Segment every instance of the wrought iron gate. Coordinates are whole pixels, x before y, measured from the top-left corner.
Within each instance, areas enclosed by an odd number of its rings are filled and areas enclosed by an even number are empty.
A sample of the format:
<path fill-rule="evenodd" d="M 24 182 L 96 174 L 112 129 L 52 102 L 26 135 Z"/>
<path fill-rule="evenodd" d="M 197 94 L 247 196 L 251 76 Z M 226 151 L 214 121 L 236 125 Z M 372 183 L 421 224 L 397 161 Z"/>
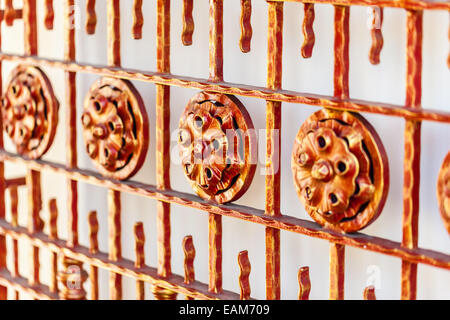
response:
<path fill-rule="evenodd" d="M 421 263 L 450 270 L 450 255 L 418 247 L 418 230 L 421 135 L 421 121 L 450 123 L 450 112 L 421 109 L 422 49 L 423 10 L 450 10 L 449 1 L 415 0 L 286 0 L 303 5 L 305 9 L 303 58 L 311 57 L 315 41 L 314 28 L 314 4 L 331 4 L 335 9 L 334 31 L 334 96 L 329 96 L 282 90 L 283 9 L 285 0 L 268 0 L 267 5 L 269 19 L 268 38 L 267 88 L 226 82 L 223 76 L 223 0 L 210 0 L 209 79 L 171 75 L 170 70 L 170 0 L 157 0 L 157 70 L 153 72 L 130 70 L 121 67 L 120 0 L 107 0 L 108 64 L 103 66 L 75 62 L 75 30 L 72 25 L 74 0 L 65 0 L 64 61 L 40 58 L 38 50 L 36 0 L 23 0 L 23 8 L 13 8 L 13 0 L 5 0 L 0 20 L 9 26 L 17 19 L 24 22 L 25 55 L 0 53 L 0 60 L 18 62 L 2 92 L 2 128 L 17 147 L 17 155 L 3 149 L 3 134 L 0 138 L 0 299 L 6 299 L 8 289 L 15 291 L 17 299 L 23 291 L 38 299 L 98 299 L 98 268 L 110 271 L 110 299 L 122 299 L 122 275 L 137 280 L 137 299 L 145 299 L 144 282 L 151 283 L 156 299 L 176 299 L 178 294 L 193 299 L 248 299 L 251 295 L 249 280 L 250 264 L 246 251 L 238 255 L 240 294 L 222 289 L 222 215 L 266 226 L 266 299 L 280 299 L 280 231 L 288 231 L 330 241 L 330 299 L 344 299 L 344 247 L 351 246 L 402 259 L 401 287 L 403 299 L 416 299 L 417 264 Z M 352 99 L 349 94 L 349 21 L 351 5 L 370 6 L 373 11 L 372 46 L 369 57 L 371 64 L 377 64 L 383 45 L 382 24 L 384 7 L 403 8 L 407 14 L 407 51 L 406 100 L 404 106 Z M 375 220 L 382 211 L 389 185 L 387 156 L 381 140 L 372 126 L 358 112 L 405 118 L 405 141 L 402 243 L 358 232 Z M 193 264 L 195 253 L 192 237 L 186 237 L 182 245 L 185 253 L 185 276 L 171 274 L 170 207 L 174 204 L 209 212 L 209 284 L 196 282 Z M 273 146 L 281 144 L 281 102 L 287 102 L 324 107 L 306 120 L 299 130 L 292 155 L 294 183 L 300 199 L 315 223 L 280 213 L 280 173 L 277 169 L 282 154 Z M 146 266 L 144 256 L 145 234 L 142 223 L 135 224 L 136 261 L 123 259 L 121 249 L 121 192 L 134 194 L 157 201 L 158 249 L 158 269 Z M 266 101 L 267 131 L 265 210 L 230 204 L 244 193 L 250 184 L 255 171 L 255 138 L 251 117 L 237 96 L 253 97 Z M 80 246 L 78 239 L 78 227 L 87 223 L 78 220 L 78 181 L 108 188 L 109 253 L 99 252 L 97 239 L 98 223 L 95 211 L 89 214 L 90 247 Z M 171 189 L 169 172 L 170 162 L 170 89 L 173 85 L 201 90 L 188 104 L 180 120 L 179 145 L 184 171 L 198 197 Z M 68 241 L 59 239 L 56 224 L 59 215 L 55 200 L 50 201 L 49 235 L 43 233 L 40 171 L 51 171 L 68 177 Z M 157 185 L 152 185 L 129 180 L 141 167 L 149 146 L 149 122 L 139 93 L 128 79 L 154 83 L 157 91 L 156 111 Z M 58 123 L 58 108 L 67 108 L 67 163 L 63 165 L 39 159 L 51 146 Z M 443 162 L 437 184 L 437 199 L 446 228 L 450 233 L 450 153 Z M 83 114 L 76 113 L 76 79 L 78 72 L 101 76 L 86 95 Z M 241 51 L 250 52 L 252 36 L 251 0 L 241 0 Z M 66 100 L 60 104 L 53 93 L 51 81 L 38 66 L 65 70 Z M 77 121 L 82 121 L 82 134 L 87 151 L 99 173 L 78 168 L 77 162 Z M 191 45 L 194 30 L 193 0 L 183 0 L 183 45 Z M 18 239 L 28 240 L 31 248 L 30 274 L 25 278 L 18 274 Z M 42 247 L 51 251 L 51 282 L 48 287 L 39 282 L 39 251 Z M 18 190 L 27 187 L 29 212 L 27 229 L 18 225 Z M 133 38 L 141 38 L 143 25 L 142 0 L 133 0 Z M 310 284 L 308 268 L 301 268 L 298 273 L 299 299 L 309 299 Z M 97 21 L 94 0 L 86 0 L 86 33 L 95 34 Z M 4 162 L 24 164 L 29 171 L 25 177 L 5 177 Z M 53 0 L 45 0 L 45 27 L 53 29 Z M 364 293 L 365 299 L 375 299 L 374 287 L 368 287 Z M 89 278 L 92 290 L 88 296 L 82 285 Z M 6 237 L 13 239 L 13 252 L 7 252 Z M 5 208 L 5 192 L 10 194 L 12 208 Z M 14 267 L 7 271 L 7 254 L 13 257 Z M 58 270 L 58 255 L 62 257 L 63 270 Z M 11 210 L 11 221 L 6 220 L 6 210 Z M 90 267 L 89 273 L 83 270 L 83 264 Z"/>

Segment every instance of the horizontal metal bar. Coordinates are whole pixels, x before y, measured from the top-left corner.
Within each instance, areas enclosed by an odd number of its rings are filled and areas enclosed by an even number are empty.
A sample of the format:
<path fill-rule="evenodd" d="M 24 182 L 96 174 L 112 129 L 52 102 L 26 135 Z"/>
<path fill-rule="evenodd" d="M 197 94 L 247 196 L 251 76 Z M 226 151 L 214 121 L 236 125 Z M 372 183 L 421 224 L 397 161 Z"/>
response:
<path fill-rule="evenodd" d="M 20 178 L 6 179 L 5 182 L 5 187 L 7 188 L 16 187 L 25 186 L 26 184 L 26 178 L 24 177 L 18 177 Z"/>
<path fill-rule="evenodd" d="M 364 112 L 392 116 L 401 117 L 412 120 L 431 121 L 450 123 L 450 112 L 437 110 L 408 108 L 404 106 L 373 102 L 355 99 L 341 100 L 331 96 L 312 94 L 286 90 L 274 90 L 263 87 L 254 86 L 224 82 L 216 82 L 204 79 L 154 72 L 147 72 L 129 69 L 93 65 L 40 58 L 32 56 L 26 56 L 0 53 L 0 61 L 10 61 L 30 64 L 38 66 L 62 69 L 66 71 L 88 73 L 118 78 L 148 82 L 181 87 L 210 91 L 256 98 L 267 100 L 294 103 L 341 110 L 348 110 L 354 112 Z"/>
<path fill-rule="evenodd" d="M 57 293 L 50 292 L 49 287 L 41 284 L 33 286 L 28 285 L 28 280 L 22 277 L 13 277 L 9 271 L 3 268 L 0 272 L 0 285 L 5 286 L 17 291 L 31 295 L 32 298 L 42 300 L 58 300 L 59 298 Z"/>
<path fill-rule="evenodd" d="M 327 4 L 347 6 L 373 6 L 384 7 L 401 8 L 415 10 L 450 10 L 450 1 L 428 0 L 405 0 L 401 1 L 397 0 L 266 0 L 272 2 L 295 2 L 304 3 Z"/>
<path fill-rule="evenodd" d="M 74 248 L 69 248 L 64 240 L 53 240 L 43 233 L 29 233 L 26 228 L 20 227 L 13 227 L 7 221 L 0 219 L 0 234 L 9 236 L 16 240 L 23 239 L 30 242 L 32 245 L 47 249 L 51 251 L 96 267 L 132 278 L 141 281 L 149 282 L 156 286 L 165 288 L 196 299 L 207 300 L 239 300 L 239 294 L 224 290 L 221 294 L 212 293 L 208 291 L 208 285 L 196 281 L 190 284 L 185 284 L 183 277 L 174 274 L 166 278 L 161 278 L 157 273 L 157 269 L 147 266 L 137 269 L 134 262 L 126 259 L 122 259 L 116 262 L 109 260 L 108 255 L 104 253 L 91 254 L 88 248 L 81 246 L 77 246 Z M 16 281 L 16 277 L 12 280 Z"/>
<path fill-rule="evenodd" d="M 103 177 L 99 174 L 88 170 L 67 168 L 63 165 L 41 160 L 31 161 L 0 149 L 0 161 L 10 161 L 24 165 L 34 170 L 46 170 L 65 175 L 70 179 L 95 185 L 119 191 L 142 196 L 162 201 L 181 205 L 197 209 L 201 212 L 208 212 L 256 223 L 269 227 L 301 234 L 330 241 L 392 256 L 416 263 L 422 263 L 445 269 L 450 269 L 450 255 L 427 249 L 409 249 L 402 247 L 401 243 L 360 233 L 348 234 L 343 234 L 322 228 L 317 223 L 285 215 L 274 217 L 265 215 L 263 210 L 234 204 L 220 205 L 203 200 L 196 196 L 187 193 L 170 190 L 158 190 L 155 186 L 138 182 L 113 180 Z"/>
<path fill-rule="evenodd" d="M 22 19 L 23 13 L 22 9 L 14 9 L 14 20 L 18 20 Z M 4 19 L 5 11 L 6 10 L 0 10 L 0 22 Z"/>

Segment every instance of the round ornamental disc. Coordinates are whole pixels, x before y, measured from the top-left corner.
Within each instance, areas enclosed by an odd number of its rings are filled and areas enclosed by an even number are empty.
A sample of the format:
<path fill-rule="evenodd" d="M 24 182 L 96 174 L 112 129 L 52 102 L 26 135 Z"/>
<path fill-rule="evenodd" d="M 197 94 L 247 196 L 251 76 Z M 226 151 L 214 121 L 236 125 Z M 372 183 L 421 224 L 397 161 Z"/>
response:
<path fill-rule="evenodd" d="M 31 66 L 20 65 L 12 71 L 8 85 L 2 99 L 2 105 L 3 125 L 4 129 L 15 145 L 19 154 L 34 160 L 39 158 L 47 152 L 51 145 L 55 136 L 58 120 L 58 114 L 59 104 L 55 96 L 50 82 L 46 75 L 39 68 Z"/>
<path fill-rule="evenodd" d="M 82 117 L 83 134 L 86 150 L 88 154 L 102 175 L 117 180 L 124 180 L 134 175 L 141 167 L 145 159 L 148 147 L 149 139 L 148 117 L 146 113 L 143 101 L 135 87 L 127 80 L 107 78 L 101 78 L 92 85 L 84 103 L 84 111 Z"/>
<path fill-rule="evenodd" d="M 295 187 L 300 198 L 310 216 L 322 226 L 340 232 L 355 232 L 367 226 L 376 219 L 381 212 L 386 199 L 389 185 L 389 171 L 387 157 L 380 139 L 374 129 L 362 116 L 352 113 L 323 109 L 310 116 L 302 126 L 297 135 L 292 156 L 292 168 Z"/>
<path fill-rule="evenodd" d="M 257 144 L 253 124 L 247 110 L 235 96 L 202 92 L 190 100 L 180 120 L 178 141 L 182 166 L 185 174 L 194 190 L 201 198 L 219 203 L 226 203 L 236 200 L 243 195 L 248 188 L 254 176 L 257 160 Z"/>
<path fill-rule="evenodd" d="M 443 220 L 448 233 L 450 233 L 450 151 L 446 157 L 441 167 L 438 178 L 437 190 L 437 194 L 438 202 L 441 214 Z"/>

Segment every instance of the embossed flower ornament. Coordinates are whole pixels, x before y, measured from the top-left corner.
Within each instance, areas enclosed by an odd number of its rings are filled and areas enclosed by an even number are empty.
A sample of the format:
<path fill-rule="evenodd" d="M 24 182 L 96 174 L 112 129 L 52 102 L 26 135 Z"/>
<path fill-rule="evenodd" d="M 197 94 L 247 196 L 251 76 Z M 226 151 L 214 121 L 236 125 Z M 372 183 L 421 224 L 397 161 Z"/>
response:
<path fill-rule="evenodd" d="M 180 120 L 178 141 L 183 169 L 193 188 L 200 197 L 220 203 L 230 202 L 239 198 L 246 190 L 250 184 L 256 168 L 256 137 L 250 117 L 242 104 L 235 97 L 203 92 L 191 99 Z"/>
<path fill-rule="evenodd" d="M 59 104 L 55 97 L 51 84 L 47 77 L 39 68 L 25 65 L 20 65 L 12 71 L 10 80 L 2 100 L 3 125 L 6 132 L 15 145 L 19 154 L 26 156 L 31 159 L 38 159 L 48 150 L 52 143 L 55 135 L 58 122 L 58 114 Z"/>
<path fill-rule="evenodd" d="M 85 101 L 84 112 L 82 116 L 83 134 L 87 152 L 100 172 L 105 176 L 119 180 L 127 179 L 136 173 L 144 162 L 148 146 L 148 120 L 143 102 L 139 94 L 132 84 L 128 81 L 118 79 L 102 78 L 91 87 L 90 92 Z"/>
<path fill-rule="evenodd" d="M 311 116 L 303 125 L 298 133 L 292 157 L 292 168 L 297 191 L 308 212 L 319 224 L 335 230 L 346 232 L 352 232 L 362 229 L 375 219 L 380 213 L 385 201 L 389 181 L 388 172 L 388 165 L 384 149 L 373 128 L 360 116 L 346 112 L 336 112 L 324 109 Z"/>

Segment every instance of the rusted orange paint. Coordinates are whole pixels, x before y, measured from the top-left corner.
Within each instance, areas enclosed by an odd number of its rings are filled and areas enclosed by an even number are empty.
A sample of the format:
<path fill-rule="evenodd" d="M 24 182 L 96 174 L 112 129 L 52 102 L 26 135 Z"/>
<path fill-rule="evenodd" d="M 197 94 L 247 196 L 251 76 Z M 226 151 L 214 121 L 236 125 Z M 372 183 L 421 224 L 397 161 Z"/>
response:
<path fill-rule="evenodd" d="M 0 20 L 10 25 L 17 19 L 24 19 L 25 55 L 0 54 L 0 61 L 16 61 L 24 68 L 34 65 L 59 68 L 66 72 L 67 136 L 67 162 L 62 165 L 38 159 L 50 148 L 51 141 L 30 159 L 4 151 L 2 137 L 0 137 L 0 219 L 0 269 L 0 299 L 6 298 L 6 286 L 11 286 L 17 299 L 20 292 L 26 292 L 37 299 L 84 299 L 87 295 L 83 288 L 74 289 L 67 286 L 71 266 L 80 267 L 76 280 L 82 284 L 88 276 L 81 268 L 83 263 L 90 264 L 91 298 L 98 299 L 98 268 L 110 271 L 111 299 L 122 299 L 122 274 L 136 279 L 137 299 L 145 299 L 144 282 L 153 283 L 152 291 L 156 299 L 175 299 L 178 293 L 190 298 L 211 299 L 250 298 L 250 264 L 247 251 L 241 252 L 239 258 L 241 295 L 224 290 L 222 280 L 222 215 L 260 224 L 266 227 L 266 298 L 280 300 L 280 229 L 330 241 L 330 299 L 344 299 L 345 245 L 402 258 L 402 299 L 416 298 L 417 262 L 450 270 L 450 256 L 436 251 L 418 248 L 418 204 L 421 121 L 426 120 L 450 123 L 450 112 L 421 109 L 422 29 L 422 10 L 450 10 L 449 2 L 424 0 L 395 1 L 391 0 L 315 0 L 301 1 L 305 6 L 303 57 L 311 57 L 314 44 L 314 4 L 327 3 L 335 6 L 334 81 L 334 96 L 328 96 L 282 90 L 283 0 L 271 0 L 267 3 L 269 20 L 268 41 L 267 87 L 259 87 L 225 82 L 223 78 L 224 65 L 223 46 L 223 0 L 210 0 L 209 80 L 171 75 L 170 70 L 170 0 L 157 0 L 157 70 L 153 72 L 135 71 L 121 68 L 120 0 L 108 0 L 108 66 L 95 66 L 76 62 L 75 31 L 70 25 L 72 0 L 65 1 L 64 61 L 38 58 L 36 0 L 24 0 L 23 9 L 13 8 L 12 1 L 6 0 L 5 9 L 0 11 Z M 322 227 L 312 222 L 281 213 L 280 170 L 281 150 L 276 147 L 281 141 L 281 111 L 282 101 L 328 108 L 331 113 L 348 115 L 352 112 L 367 112 L 406 119 L 404 184 L 403 239 L 401 243 L 356 232 L 351 235 L 344 233 L 356 231 L 366 226 L 365 220 L 349 229 Z M 171 85 L 201 90 L 212 96 L 238 95 L 266 100 L 267 121 L 266 188 L 266 202 L 263 210 L 237 205 L 223 205 L 224 201 L 209 201 L 178 191 L 170 190 L 170 89 Z M 157 185 L 118 180 L 113 177 L 77 168 L 77 152 L 76 75 L 79 71 L 118 79 L 108 81 L 118 83 L 126 79 L 140 80 L 156 84 L 156 153 Z M 377 6 L 375 19 L 381 20 L 384 6 L 407 9 L 407 53 L 406 100 L 403 106 L 351 99 L 349 84 L 349 21 L 351 5 Z M 209 214 L 209 284 L 196 281 L 193 266 L 195 251 L 191 236 L 182 243 L 185 254 L 185 277 L 172 274 L 171 265 L 170 208 L 171 202 L 193 208 Z M 145 241 L 143 225 L 138 223 L 135 228 L 136 258 L 134 262 L 123 258 L 121 252 L 121 211 L 120 192 L 128 192 L 157 200 L 158 268 L 146 267 L 143 248 Z M 109 254 L 99 252 L 97 234 L 99 227 L 95 212 L 89 215 L 90 247 L 86 248 L 78 244 L 78 180 L 109 188 Z M 49 236 L 43 233 L 43 222 L 40 216 L 42 202 L 40 172 L 46 170 L 63 174 L 68 178 L 68 242 L 58 239 L 56 224 L 57 212 L 55 199 L 50 201 Z M 387 169 L 386 157 L 375 142 L 368 150 L 374 174 L 387 180 L 375 187 L 375 198 L 384 203 L 388 176 L 379 169 Z M 241 38 L 239 44 L 243 52 L 249 52 L 252 32 L 251 23 L 251 0 L 241 0 Z M 26 280 L 18 274 L 18 239 L 29 241 L 31 248 L 31 271 Z M 27 187 L 29 195 L 29 215 L 28 228 L 17 226 L 18 187 Z M 39 283 L 39 251 L 42 247 L 51 250 L 51 279 L 49 287 Z M 192 44 L 193 22 L 193 0 L 184 0 L 182 42 L 186 45 Z M 447 216 L 446 159 L 438 179 L 437 193 L 442 216 L 447 224 Z M 29 168 L 26 178 L 5 178 L 3 160 L 24 164 Z M 143 21 L 142 0 L 134 0 L 133 5 L 133 38 L 141 39 Z M 372 28 L 372 46 L 368 57 L 373 64 L 378 64 L 383 41 L 380 29 Z M 311 287 L 308 268 L 301 268 L 298 273 L 299 299 L 308 299 Z M 94 34 L 97 21 L 94 0 L 87 0 L 86 33 Z M 6 270 L 6 235 L 13 239 L 14 268 L 10 272 Z M 44 25 L 51 30 L 54 17 L 53 0 L 45 0 Z M 11 194 L 12 223 L 5 222 L 4 195 L 6 188 Z M 364 293 L 364 299 L 375 299 L 374 287 L 367 287 Z M 57 273 L 56 254 L 61 254 L 64 268 Z M 349 155 L 343 144 L 340 149 L 333 150 L 332 154 Z M 145 135 L 136 139 L 145 145 L 150 138 Z M 369 123 L 365 122 L 357 126 L 371 132 Z M 318 177 L 324 174 L 320 168 L 311 171 Z M 350 188 L 343 181 L 335 187 Z M 56 123 L 47 127 L 50 133 L 56 128 Z M 4 113 L 0 121 L 8 126 Z M 61 282 L 59 294 L 56 278 Z M 377 157 L 381 158 L 382 165 L 377 164 Z M 235 114 L 236 119 L 247 115 Z"/>

